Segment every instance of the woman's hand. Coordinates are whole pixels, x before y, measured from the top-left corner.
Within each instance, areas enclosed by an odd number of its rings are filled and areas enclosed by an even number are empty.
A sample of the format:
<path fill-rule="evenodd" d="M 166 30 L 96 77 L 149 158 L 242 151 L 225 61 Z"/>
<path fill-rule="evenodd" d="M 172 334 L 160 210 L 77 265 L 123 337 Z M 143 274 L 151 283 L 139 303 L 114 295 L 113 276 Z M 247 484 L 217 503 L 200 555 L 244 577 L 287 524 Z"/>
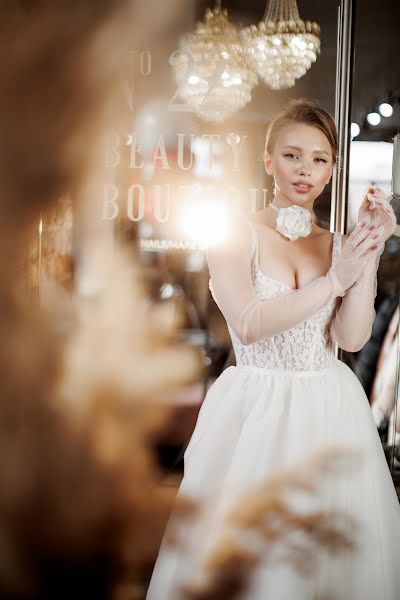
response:
<path fill-rule="evenodd" d="M 370 186 L 367 191 L 359 210 L 358 217 L 358 222 L 373 223 L 376 229 L 379 227 L 384 226 L 377 240 L 377 244 L 386 242 L 387 239 L 394 233 L 397 224 L 395 214 L 390 203 L 386 198 L 383 190 L 376 186 Z"/>
<path fill-rule="evenodd" d="M 367 227 L 360 222 L 346 240 L 339 255 L 331 266 L 326 276 L 331 286 L 334 297 L 339 296 L 344 296 L 346 291 L 359 279 L 371 257 L 381 253 L 383 248 L 377 245 L 378 239 L 382 236 L 383 226 L 375 227 L 371 226 Z"/>

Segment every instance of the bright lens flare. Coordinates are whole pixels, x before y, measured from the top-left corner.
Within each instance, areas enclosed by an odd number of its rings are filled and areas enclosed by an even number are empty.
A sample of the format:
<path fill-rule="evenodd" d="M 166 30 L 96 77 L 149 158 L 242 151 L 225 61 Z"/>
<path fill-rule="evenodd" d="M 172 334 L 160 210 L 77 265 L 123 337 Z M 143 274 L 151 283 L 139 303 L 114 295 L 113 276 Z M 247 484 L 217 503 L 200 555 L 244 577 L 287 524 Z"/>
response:
<path fill-rule="evenodd" d="M 195 203 L 187 203 L 183 208 L 180 217 L 180 226 L 182 233 L 196 243 L 206 247 L 222 243 L 229 236 L 228 216 L 228 212 L 226 207 L 219 204 L 215 201 L 206 201 L 202 200 Z"/>

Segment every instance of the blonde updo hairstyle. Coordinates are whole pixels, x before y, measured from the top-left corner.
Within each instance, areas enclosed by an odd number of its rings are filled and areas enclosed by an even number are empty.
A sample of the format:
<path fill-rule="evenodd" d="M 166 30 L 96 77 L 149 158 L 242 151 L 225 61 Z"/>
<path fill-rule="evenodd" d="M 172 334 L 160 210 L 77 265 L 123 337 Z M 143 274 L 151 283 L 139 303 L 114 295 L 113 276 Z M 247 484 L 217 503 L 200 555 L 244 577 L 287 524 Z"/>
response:
<path fill-rule="evenodd" d="M 274 118 L 269 125 L 266 136 L 264 159 L 265 160 L 267 153 L 271 154 L 277 137 L 282 129 L 289 124 L 294 123 L 300 123 L 312 126 L 318 128 L 327 138 L 331 147 L 333 159 L 333 163 L 335 166 L 338 160 L 338 137 L 336 125 L 331 115 L 321 108 L 317 101 L 301 98 L 290 100 L 288 107 Z"/>

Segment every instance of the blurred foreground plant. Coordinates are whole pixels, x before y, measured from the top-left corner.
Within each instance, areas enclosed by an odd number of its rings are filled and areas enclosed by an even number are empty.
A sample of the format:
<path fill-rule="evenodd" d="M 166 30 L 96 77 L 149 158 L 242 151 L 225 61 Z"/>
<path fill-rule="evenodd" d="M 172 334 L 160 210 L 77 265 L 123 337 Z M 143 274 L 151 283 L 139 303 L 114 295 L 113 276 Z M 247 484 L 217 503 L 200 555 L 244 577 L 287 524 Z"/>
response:
<path fill-rule="evenodd" d="M 182 587 L 182 597 L 189 600 L 235 600 L 246 590 L 261 563 L 271 566 L 278 560 L 290 565 L 303 575 L 311 575 L 314 567 L 316 554 L 323 552 L 333 555 L 345 551 L 354 551 L 358 548 L 355 539 L 359 524 L 355 517 L 343 511 L 317 508 L 321 492 L 320 483 L 325 477 L 332 478 L 359 464 L 360 450 L 352 447 L 344 448 L 328 447 L 321 449 L 296 466 L 278 473 L 250 491 L 242 494 L 223 508 L 223 518 L 205 548 L 197 549 L 196 566 L 189 580 Z M 298 501 L 290 502 L 299 492 L 315 498 L 317 504 L 313 504 L 306 498 L 311 507 L 306 513 L 300 511 Z M 274 553 L 277 548 L 285 550 L 283 556 Z M 212 522 L 212 516 L 200 515 L 206 517 Z M 211 512 L 217 511 L 214 505 Z"/>
<path fill-rule="evenodd" d="M 159 488 L 160 472 L 151 451 L 155 429 L 168 409 L 165 399 L 169 391 L 199 376 L 199 356 L 172 345 L 174 326 L 167 314 L 144 308 L 145 301 L 137 272 L 118 254 L 104 266 L 103 287 L 96 298 L 76 300 L 72 334 L 59 333 L 56 311 L 49 313 L 43 305 L 32 304 L 24 292 L 24 266 L 32 228 L 37 227 L 41 213 L 53 205 L 63 193 L 79 199 L 88 177 L 99 171 L 99 145 L 119 106 L 118 57 L 128 49 L 132 34 L 143 35 L 134 19 L 137 4 L 126 0 L 81 0 L 77 4 L 64 0 L 25 0 L 2 3 L 0 25 L 0 50 L 8 58 L 1 63 L 0 111 L 3 117 L 0 144 L 0 375 L 2 383 L 0 418 L 0 598 L 8 599 L 111 598 L 119 582 L 129 575 L 134 582 L 139 563 L 154 556 L 173 501 L 173 490 Z M 182 502 L 184 511 L 192 505 Z"/>

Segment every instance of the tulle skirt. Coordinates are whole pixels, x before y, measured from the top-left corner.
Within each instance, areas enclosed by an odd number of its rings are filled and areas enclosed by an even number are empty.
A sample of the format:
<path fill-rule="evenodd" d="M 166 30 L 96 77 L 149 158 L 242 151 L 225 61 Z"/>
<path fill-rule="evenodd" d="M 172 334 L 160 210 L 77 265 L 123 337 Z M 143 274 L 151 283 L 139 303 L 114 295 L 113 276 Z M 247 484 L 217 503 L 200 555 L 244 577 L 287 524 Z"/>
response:
<path fill-rule="evenodd" d="M 186 525 L 181 540 L 186 539 L 186 546 L 172 547 L 163 540 L 147 594 L 147 600 L 179 600 L 179 585 L 196 572 L 196 552 L 203 541 L 209 539 L 229 498 L 233 501 L 282 469 L 291 468 L 310 456 L 313 451 L 327 446 L 352 447 L 363 451 L 357 468 L 326 483 L 318 508 L 344 511 L 357 519 L 356 552 L 346 550 L 334 556 L 324 552 L 319 553 L 310 573 L 303 575 L 289 564 L 269 559 L 261 563 L 241 598 L 247 600 L 400 600 L 400 507 L 381 443 L 363 387 L 351 369 L 342 361 L 335 359 L 333 365 L 321 370 L 296 372 L 244 366 L 231 366 L 220 375 L 209 389 L 202 405 L 195 429 L 184 456 L 184 475 L 178 494 L 190 497 L 205 505 L 212 504 L 215 498 L 225 498 L 215 509 L 212 523 Z M 305 502 L 314 509 L 311 498 Z M 175 517 L 172 513 L 169 527 Z"/>

